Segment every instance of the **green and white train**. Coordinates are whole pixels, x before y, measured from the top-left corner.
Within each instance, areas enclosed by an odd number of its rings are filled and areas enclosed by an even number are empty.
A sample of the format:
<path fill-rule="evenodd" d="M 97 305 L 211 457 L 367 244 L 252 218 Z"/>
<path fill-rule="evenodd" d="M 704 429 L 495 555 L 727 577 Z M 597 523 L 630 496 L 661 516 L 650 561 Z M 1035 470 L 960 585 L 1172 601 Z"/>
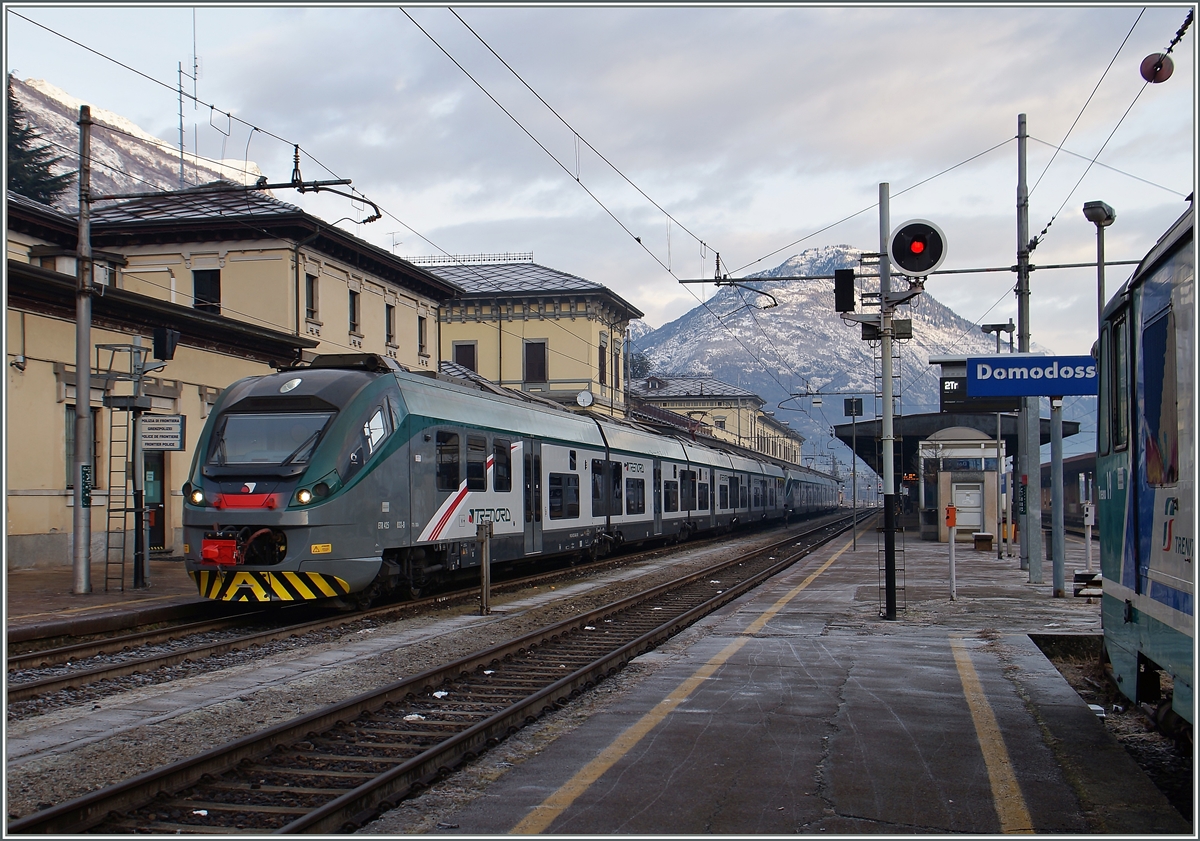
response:
<path fill-rule="evenodd" d="M 626 543 L 684 539 L 693 534 L 836 509 L 839 497 L 836 480 L 810 470 L 707 446 L 630 423 L 575 413 L 486 391 L 467 381 L 406 371 L 388 359 L 368 353 L 319 356 L 310 365 L 237 381 L 221 394 L 202 432 L 184 494 L 185 565 L 205 598 L 228 601 L 287 602 L 333 598 L 360 605 L 394 591 L 418 592 L 479 566 L 482 555 L 476 526 L 492 522 L 491 555 L 493 566 L 548 556 L 597 556 Z"/>

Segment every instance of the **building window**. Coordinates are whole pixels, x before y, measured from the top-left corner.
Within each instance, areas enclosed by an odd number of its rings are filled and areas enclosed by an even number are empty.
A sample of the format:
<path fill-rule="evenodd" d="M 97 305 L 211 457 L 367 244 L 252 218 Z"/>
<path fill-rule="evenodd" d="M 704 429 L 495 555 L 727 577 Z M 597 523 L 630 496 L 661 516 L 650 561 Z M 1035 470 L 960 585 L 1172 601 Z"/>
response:
<path fill-rule="evenodd" d="M 348 302 L 349 316 L 349 332 L 356 334 L 360 333 L 360 293 L 350 289 Z"/>
<path fill-rule="evenodd" d="M 477 363 L 476 344 L 472 342 L 470 343 L 455 343 L 453 347 L 453 361 L 457 364 L 474 372 L 478 373 Z"/>
<path fill-rule="evenodd" d="M 722 417 L 720 418 L 714 418 L 714 424 L 717 429 L 726 430 L 726 419 Z"/>
<path fill-rule="evenodd" d="M 193 270 L 193 305 L 195 309 L 214 314 L 220 314 L 221 308 L 220 269 L 207 269 L 205 270 Z"/>
<path fill-rule="evenodd" d="M 599 346 L 598 357 L 598 381 L 600 385 L 607 385 L 607 346 L 603 343 Z"/>
<path fill-rule="evenodd" d="M 312 320 L 318 320 L 318 279 L 316 275 L 306 274 L 305 279 L 305 296 L 306 318 Z"/>
<path fill-rule="evenodd" d="M 395 345 L 395 306 L 390 304 L 385 304 L 385 340 L 388 345 Z"/>
<path fill-rule="evenodd" d="M 547 366 L 547 349 L 545 341 L 530 341 L 525 343 L 525 366 L 524 381 L 528 383 L 548 383 Z"/>
<path fill-rule="evenodd" d="M 423 316 L 418 316 L 417 325 L 418 353 L 421 355 L 428 355 L 427 318 Z"/>

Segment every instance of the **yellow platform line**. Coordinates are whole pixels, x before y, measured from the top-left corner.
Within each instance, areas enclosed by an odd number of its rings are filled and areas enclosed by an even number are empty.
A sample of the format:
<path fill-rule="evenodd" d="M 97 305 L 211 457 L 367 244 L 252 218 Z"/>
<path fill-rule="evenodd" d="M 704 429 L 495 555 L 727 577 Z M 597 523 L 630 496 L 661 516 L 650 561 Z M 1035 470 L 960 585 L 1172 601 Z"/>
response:
<path fill-rule="evenodd" d="M 140 605 L 153 602 L 177 598 L 184 594 L 176 594 L 153 597 L 132 599 L 122 602 L 109 602 L 51 611 L 39 611 L 34 613 L 8 616 L 9 621 L 33 618 L 40 616 L 58 616 L 125 606 L 132 604 Z M 90 594 L 78 594 L 82 598 L 87 598 Z"/>
<path fill-rule="evenodd" d="M 951 647 L 987 770 L 995 807 L 1003 833 L 1033 834 L 1032 820 L 1022 794 L 996 719 L 961 636 L 951 637 Z"/>
<path fill-rule="evenodd" d="M 693 693 L 702 683 L 722 666 L 791 601 L 795 598 L 852 546 L 854 542 L 848 542 L 798 585 L 784 595 L 744 630 L 718 654 L 712 658 L 637 722 L 625 731 L 597 757 L 586 765 L 513 828 L 511 834 L 537 834 L 542 832 L 597 780 L 630 751 L 652 730 Z"/>

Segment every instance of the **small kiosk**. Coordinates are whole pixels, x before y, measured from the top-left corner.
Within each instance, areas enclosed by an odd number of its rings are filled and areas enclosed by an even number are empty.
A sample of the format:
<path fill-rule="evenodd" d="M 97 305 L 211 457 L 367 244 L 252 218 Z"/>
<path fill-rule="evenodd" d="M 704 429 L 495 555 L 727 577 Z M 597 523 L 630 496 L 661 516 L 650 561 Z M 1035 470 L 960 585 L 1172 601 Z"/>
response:
<path fill-rule="evenodd" d="M 1005 456 L 1004 444 L 976 429 L 958 426 L 937 431 L 920 441 L 918 447 L 921 539 L 946 543 L 949 533 L 943 514 L 947 505 L 953 504 L 957 511 L 957 542 L 975 541 L 979 549 L 990 550 L 992 540 L 1000 534 L 1000 512 L 1004 502 L 1000 482 Z"/>

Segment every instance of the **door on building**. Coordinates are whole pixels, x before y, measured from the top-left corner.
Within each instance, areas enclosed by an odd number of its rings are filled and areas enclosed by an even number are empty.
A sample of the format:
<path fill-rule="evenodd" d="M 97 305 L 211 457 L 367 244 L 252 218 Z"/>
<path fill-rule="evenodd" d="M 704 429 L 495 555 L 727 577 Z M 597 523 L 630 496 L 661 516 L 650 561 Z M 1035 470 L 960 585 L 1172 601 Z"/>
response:
<path fill-rule="evenodd" d="M 953 488 L 953 502 L 955 506 L 958 533 L 969 535 L 973 533 L 983 531 L 983 483 L 954 483 Z"/>
<path fill-rule="evenodd" d="M 144 504 L 147 510 L 147 523 L 149 531 L 148 551 L 162 551 L 166 549 L 166 525 L 164 491 L 164 483 L 165 453 L 149 451 L 144 453 Z"/>

